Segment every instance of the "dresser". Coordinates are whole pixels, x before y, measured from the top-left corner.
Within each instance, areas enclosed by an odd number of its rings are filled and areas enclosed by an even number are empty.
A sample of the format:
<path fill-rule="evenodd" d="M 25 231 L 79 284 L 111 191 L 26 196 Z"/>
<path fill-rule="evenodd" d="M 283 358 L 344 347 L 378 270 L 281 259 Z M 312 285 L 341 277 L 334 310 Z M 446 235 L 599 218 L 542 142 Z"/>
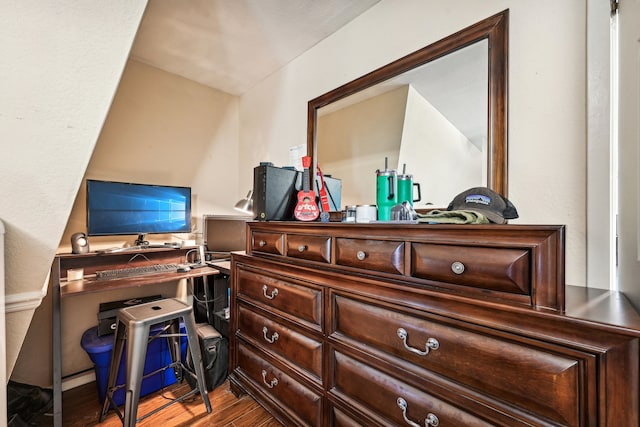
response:
<path fill-rule="evenodd" d="M 233 254 L 232 263 L 230 383 L 235 394 L 248 393 L 285 425 L 340 426 L 639 426 L 640 317 L 621 294 L 564 285 L 564 226 L 490 225 L 362 224 L 279 222 L 249 222 L 247 228 L 247 255 Z"/>

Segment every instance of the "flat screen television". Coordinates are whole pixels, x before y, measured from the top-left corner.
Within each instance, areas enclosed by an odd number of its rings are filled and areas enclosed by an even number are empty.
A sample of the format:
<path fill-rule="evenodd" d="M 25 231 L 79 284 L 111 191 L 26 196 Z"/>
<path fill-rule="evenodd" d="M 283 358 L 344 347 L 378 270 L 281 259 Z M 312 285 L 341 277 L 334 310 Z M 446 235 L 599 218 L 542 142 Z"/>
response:
<path fill-rule="evenodd" d="M 231 251 L 244 251 L 246 248 L 246 222 L 252 220 L 253 216 L 229 215 L 204 215 L 204 238 L 209 257 L 213 260 L 228 258 Z"/>
<path fill-rule="evenodd" d="M 191 231 L 191 188 L 186 187 L 119 182 L 92 180 L 87 180 L 86 184 L 87 226 L 87 233 L 91 236 L 126 235 L 139 235 L 135 245 L 148 244 L 144 239 L 144 234 L 152 234 L 187 233 Z"/>

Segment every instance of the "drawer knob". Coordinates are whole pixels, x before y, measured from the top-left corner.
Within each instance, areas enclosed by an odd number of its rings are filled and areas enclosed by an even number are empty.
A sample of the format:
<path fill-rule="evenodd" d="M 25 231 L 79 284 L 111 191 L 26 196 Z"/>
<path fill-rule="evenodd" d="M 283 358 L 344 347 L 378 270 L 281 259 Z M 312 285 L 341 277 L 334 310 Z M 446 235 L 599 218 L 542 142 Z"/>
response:
<path fill-rule="evenodd" d="M 267 382 L 266 377 L 267 373 L 266 370 L 262 370 L 262 375 L 264 384 L 268 387 L 271 388 L 277 386 L 278 382 L 277 378 L 274 377 L 270 382 Z"/>
<path fill-rule="evenodd" d="M 263 240 L 260 240 L 258 244 L 261 248 L 262 247 L 266 246 L 267 242 Z"/>
<path fill-rule="evenodd" d="M 302 253 L 303 252 L 307 249 L 307 246 L 305 245 L 301 245 L 298 247 L 298 251 Z"/>
<path fill-rule="evenodd" d="M 462 274 L 464 272 L 465 268 L 464 264 L 461 262 L 457 261 L 452 263 L 451 268 L 454 273 L 460 275 L 458 274 Z"/>
<path fill-rule="evenodd" d="M 424 351 L 411 347 L 407 344 L 408 332 L 403 328 L 397 328 L 397 335 L 402 341 L 405 348 L 410 351 L 421 356 L 428 355 L 430 350 L 435 350 L 439 348 L 439 343 L 437 339 L 433 338 L 429 338 L 425 344 L 425 349 Z"/>
<path fill-rule="evenodd" d="M 265 325 L 263 328 L 263 333 L 264 339 L 268 342 L 272 344 L 279 339 L 279 334 L 276 332 L 274 332 L 269 338 L 267 335 L 268 329 Z"/>
<path fill-rule="evenodd" d="M 415 422 L 409 419 L 406 414 L 407 412 L 408 405 L 405 399 L 401 397 L 397 397 L 397 403 L 398 407 L 402 410 L 403 418 L 407 424 L 413 427 L 421 427 L 421 424 Z M 437 416 L 432 413 L 428 413 L 425 419 L 425 423 L 424 424 L 426 427 L 431 426 L 435 427 L 439 425 L 439 420 Z"/>
<path fill-rule="evenodd" d="M 361 261 L 363 261 L 367 256 L 366 252 L 362 251 L 358 251 L 356 255 L 356 258 Z"/>
<path fill-rule="evenodd" d="M 278 289 L 276 288 L 274 288 L 270 295 L 267 294 L 268 286 L 265 284 L 262 289 L 263 289 L 263 295 L 268 299 L 274 299 L 278 294 Z"/>

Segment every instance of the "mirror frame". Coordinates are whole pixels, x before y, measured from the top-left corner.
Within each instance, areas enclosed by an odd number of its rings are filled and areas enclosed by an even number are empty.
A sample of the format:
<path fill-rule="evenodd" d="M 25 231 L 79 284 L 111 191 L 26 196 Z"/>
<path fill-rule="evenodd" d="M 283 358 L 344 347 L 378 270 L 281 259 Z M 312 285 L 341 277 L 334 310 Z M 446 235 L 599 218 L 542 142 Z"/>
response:
<path fill-rule="evenodd" d="M 507 9 L 418 50 L 347 83 L 310 101 L 308 107 L 307 152 L 312 159 L 311 170 L 316 171 L 317 154 L 316 135 L 318 109 L 410 70 L 484 39 L 488 41 L 488 60 L 487 169 L 487 186 L 507 198 L 507 166 L 508 162 L 507 151 L 508 125 L 507 121 L 508 91 L 508 24 L 509 10 Z M 311 177 L 316 175 L 312 172 Z"/>

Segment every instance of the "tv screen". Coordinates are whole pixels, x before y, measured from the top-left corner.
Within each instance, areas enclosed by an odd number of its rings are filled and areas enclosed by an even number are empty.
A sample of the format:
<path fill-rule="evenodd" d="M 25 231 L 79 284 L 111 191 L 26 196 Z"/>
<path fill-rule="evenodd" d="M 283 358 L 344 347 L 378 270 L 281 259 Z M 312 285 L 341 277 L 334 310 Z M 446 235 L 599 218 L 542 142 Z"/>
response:
<path fill-rule="evenodd" d="M 206 249 L 211 252 L 212 258 L 218 258 L 214 255 L 218 254 L 223 257 L 233 251 L 242 251 L 246 249 L 246 222 L 252 220 L 253 216 L 227 215 L 204 215 L 204 234 Z"/>
<path fill-rule="evenodd" d="M 92 236 L 109 235 L 126 235 L 154 233 L 182 233 L 191 231 L 191 189 L 187 187 L 168 186 L 92 180 L 87 180 L 86 192 L 87 196 L 87 233 Z"/>

